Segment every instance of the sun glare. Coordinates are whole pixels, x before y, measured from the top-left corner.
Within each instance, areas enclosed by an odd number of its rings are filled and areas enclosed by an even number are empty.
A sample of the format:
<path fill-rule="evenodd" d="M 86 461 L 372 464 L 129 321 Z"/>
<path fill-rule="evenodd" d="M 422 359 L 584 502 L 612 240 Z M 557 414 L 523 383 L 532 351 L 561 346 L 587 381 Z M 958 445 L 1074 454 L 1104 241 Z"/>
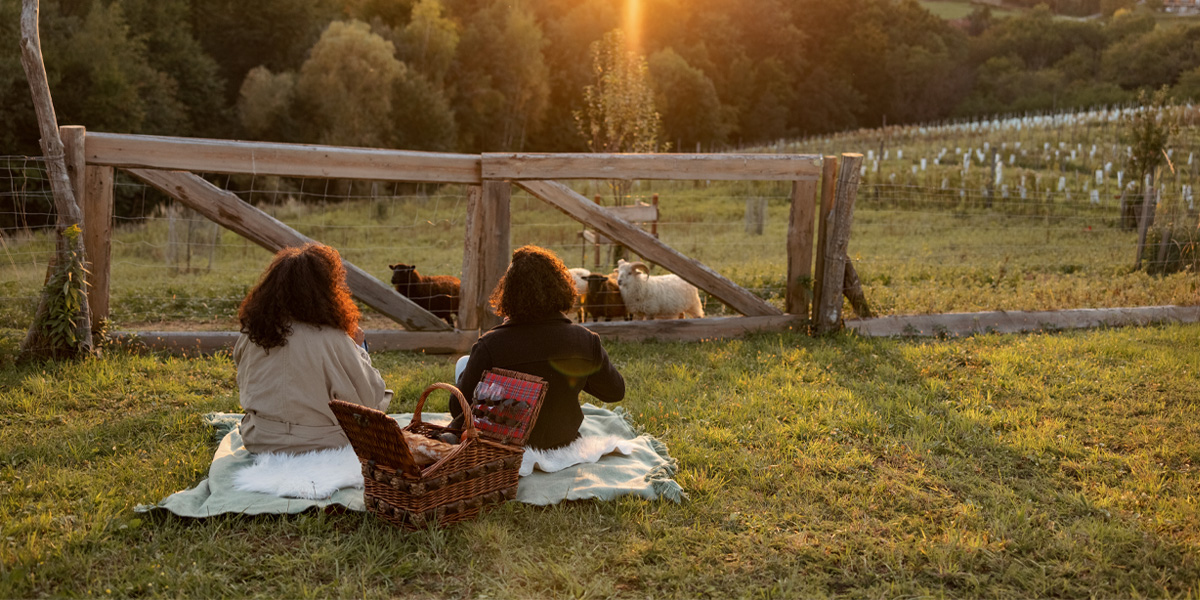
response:
<path fill-rule="evenodd" d="M 630 49 L 640 54 L 642 50 L 641 45 L 642 21 L 642 13 L 641 0 L 626 0 L 624 27 L 627 43 Z"/>

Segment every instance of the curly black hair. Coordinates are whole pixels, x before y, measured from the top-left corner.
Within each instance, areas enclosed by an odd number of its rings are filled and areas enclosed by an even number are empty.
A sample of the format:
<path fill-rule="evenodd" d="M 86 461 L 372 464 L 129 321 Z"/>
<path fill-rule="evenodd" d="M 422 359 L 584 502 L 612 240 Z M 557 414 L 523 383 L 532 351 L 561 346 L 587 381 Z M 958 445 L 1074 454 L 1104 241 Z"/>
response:
<path fill-rule="evenodd" d="M 551 251 L 537 246 L 527 245 L 514 251 L 511 264 L 490 297 L 490 303 L 497 315 L 518 320 L 538 319 L 570 311 L 578 295 L 571 276 L 564 263 Z"/>
<path fill-rule="evenodd" d="M 360 311 L 353 301 L 346 280 L 346 270 L 336 249 L 317 243 L 310 243 L 300 247 L 291 247 L 280 250 L 240 306 L 238 314 L 242 332 L 255 344 L 267 350 L 285 345 L 293 322 L 334 327 L 352 335 L 357 327 Z"/>

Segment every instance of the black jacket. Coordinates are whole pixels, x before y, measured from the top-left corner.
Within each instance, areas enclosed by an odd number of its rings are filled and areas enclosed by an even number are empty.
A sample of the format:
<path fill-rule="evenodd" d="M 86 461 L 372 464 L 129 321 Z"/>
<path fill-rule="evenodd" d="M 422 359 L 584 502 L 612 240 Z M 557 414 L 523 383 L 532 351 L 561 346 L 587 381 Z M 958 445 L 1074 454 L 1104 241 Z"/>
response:
<path fill-rule="evenodd" d="M 465 369 L 457 383 L 468 402 L 472 401 L 473 392 L 484 371 L 491 368 L 503 368 L 541 377 L 548 382 L 547 394 L 526 446 L 542 449 L 556 448 L 570 443 L 578 437 L 578 429 L 583 417 L 578 398 L 580 392 L 584 391 L 603 402 L 616 402 L 623 399 L 625 391 L 624 380 L 611 363 L 597 334 L 559 315 L 537 320 L 521 321 L 507 320 L 481 336 L 473 346 Z M 456 399 L 448 407 L 457 427 L 461 410 Z"/>

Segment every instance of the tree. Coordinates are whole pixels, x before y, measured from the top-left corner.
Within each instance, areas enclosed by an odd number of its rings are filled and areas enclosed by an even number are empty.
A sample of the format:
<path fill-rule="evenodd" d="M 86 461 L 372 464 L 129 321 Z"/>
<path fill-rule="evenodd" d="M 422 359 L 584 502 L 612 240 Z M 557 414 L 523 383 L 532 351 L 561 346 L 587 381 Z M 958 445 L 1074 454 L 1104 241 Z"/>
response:
<path fill-rule="evenodd" d="M 655 106 L 646 58 L 627 48 L 625 34 L 620 28 L 605 34 L 603 39 L 592 44 L 592 82 L 583 89 L 584 109 L 576 115 L 580 132 L 593 152 L 613 153 L 622 152 L 656 152 L 660 149 L 661 117 Z"/>
<path fill-rule="evenodd" d="M 296 74 L 292 72 L 274 74 L 263 65 L 249 71 L 240 89 L 237 110 L 242 128 L 247 134 L 256 139 L 273 141 L 298 141 L 299 137 L 294 129 L 291 111 L 296 92 Z"/>
<path fill-rule="evenodd" d="M 420 0 L 412 10 L 412 18 L 399 34 L 397 42 L 397 54 L 405 63 L 418 72 L 424 75 L 429 82 L 439 87 L 443 86 L 447 74 L 451 68 L 460 38 L 458 28 L 455 22 L 442 14 L 444 9 L 440 0 Z"/>
<path fill-rule="evenodd" d="M 48 175 L 54 196 L 57 215 L 54 258 L 48 266 L 46 281 L 39 299 L 35 317 L 21 345 L 21 357 L 26 359 L 71 358 L 88 355 L 93 350 L 92 327 L 88 302 L 84 252 L 80 225 L 82 214 L 76 202 L 64 159 L 64 152 L 41 49 L 38 0 L 24 0 L 22 7 L 20 34 L 21 62 L 25 72 L 37 117 L 43 154 L 46 158 Z"/>
<path fill-rule="evenodd" d="M 453 103 L 460 128 L 460 147 L 470 151 L 524 150 L 529 138 L 541 128 L 548 104 L 549 92 L 549 72 L 543 52 L 546 42 L 542 31 L 533 14 L 518 3 L 495 0 L 470 17 L 464 29 L 454 70 L 457 83 Z"/>
<path fill-rule="evenodd" d="M 224 98 L 225 82 L 222 77 L 218 63 L 205 52 L 192 31 L 188 0 L 122 0 L 129 26 L 144 42 L 146 59 L 150 67 L 167 77 L 179 103 L 180 112 L 177 122 L 172 124 L 172 129 L 161 131 L 172 135 L 201 136 L 230 135 L 230 113 Z"/>
<path fill-rule="evenodd" d="M 221 79 L 226 82 L 225 105 L 235 103 L 242 81 L 251 69 L 261 65 L 278 72 L 296 69 L 303 61 L 307 52 L 329 24 L 343 10 L 339 0 L 190 0 L 194 34 L 207 54 L 219 64 Z"/>
<path fill-rule="evenodd" d="M 1104 51 L 1101 63 L 1102 76 L 1105 81 L 1110 81 L 1127 89 L 1148 88 L 1156 89 L 1165 85 L 1172 85 L 1177 82 L 1181 74 L 1200 63 L 1200 28 L 1174 27 L 1154 29 L 1140 36 L 1129 36 L 1116 42 Z"/>
<path fill-rule="evenodd" d="M 47 55 L 47 69 L 55 74 L 58 103 L 55 109 L 63 122 L 99 130 L 141 133 L 178 133 L 186 117 L 186 109 L 177 96 L 177 83 L 164 73 L 149 66 L 144 38 L 131 33 L 121 3 L 107 5 L 95 0 L 81 22 L 72 22 L 68 39 Z"/>
<path fill-rule="evenodd" d="M 540 150 L 587 151 L 585 140 L 579 135 L 575 115 L 583 106 L 580 90 L 590 82 L 590 46 L 593 41 L 601 39 L 604 33 L 618 26 L 621 20 L 620 7 L 610 0 L 550 0 L 540 5 L 542 11 L 539 15 L 544 25 L 548 47 L 554 50 L 545 54 L 550 88 L 544 125 L 538 134 L 531 137 L 531 146 Z"/>
<path fill-rule="evenodd" d="M 1156 170 L 1167 161 L 1167 145 L 1177 129 L 1174 106 L 1168 94 L 1168 90 L 1165 86 L 1149 96 L 1144 89 L 1139 91 L 1136 110 L 1123 118 L 1124 136 L 1131 149 L 1129 168 L 1139 185 L 1145 183 L 1148 176 L 1152 178 L 1150 184 L 1152 188 Z M 1146 197 L 1148 190 L 1143 189 L 1138 200 L 1124 203 L 1121 221 L 1123 228 L 1130 229 L 1135 222 L 1142 233 L 1141 238 L 1153 219 L 1152 206 L 1142 204 L 1151 201 Z"/>
<path fill-rule="evenodd" d="M 296 84 L 297 101 L 303 104 L 312 130 L 311 139 L 324 144 L 380 147 L 386 145 L 391 133 L 392 87 L 405 75 L 405 65 L 395 58 L 393 45 L 371 31 L 368 25 L 359 21 L 342 22 L 336 21 L 331 23 L 311 51 L 310 58 L 302 65 Z"/>
<path fill-rule="evenodd" d="M 655 104 L 662 109 L 662 121 L 664 137 L 675 142 L 675 147 L 681 150 L 697 145 L 708 147 L 724 143 L 729 128 L 722 114 L 722 106 L 712 81 L 699 69 L 692 66 L 671 47 L 653 54 L 648 62 L 655 90 Z"/>
<path fill-rule="evenodd" d="M 440 88 L 414 69 L 409 69 L 404 76 L 398 79 L 393 88 L 392 137 L 390 141 L 391 147 L 414 150 L 435 151 L 454 151 L 457 135 L 457 127 L 454 114 L 447 99 Z"/>

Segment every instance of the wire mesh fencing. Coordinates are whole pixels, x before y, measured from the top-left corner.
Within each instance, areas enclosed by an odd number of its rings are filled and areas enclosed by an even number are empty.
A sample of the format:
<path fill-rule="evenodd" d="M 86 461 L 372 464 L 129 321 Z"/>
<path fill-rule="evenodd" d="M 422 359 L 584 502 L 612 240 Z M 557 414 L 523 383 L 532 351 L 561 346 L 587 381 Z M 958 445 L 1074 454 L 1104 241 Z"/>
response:
<path fill-rule="evenodd" d="M 1040 310 L 1197 303 L 1196 199 L 1169 188 L 1153 199 L 1146 233 L 1126 218 L 1132 208 L 1140 220 L 1143 197 L 1084 193 L 1029 179 L 1025 188 L 920 181 L 877 181 L 868 175 L 859 189 L 849 250 L 869 302 L 878 314 L 921 314 L 991 310 Z M 119 170 L 116 184 L 110 284 L 112 325 L 118 329 L 237 329 L 237 307 L 271 258 L 271 253 L 218 226 Z M 465 186 L 205 174 L 204 178 L 316 241 L 333 245 L 350 262 L 388 283 L 393 263 L 414 264 L 423 275 L 461 275 L 468 193 Z M 659 198 L 659 218 L 653 229 L 661 241 L 782 309 L 785 297 L 791 184 L 768 182 L 634 182 L 615 193 L 607 181 L 577 181 L 576 190 L 609 206 Z M 23 328 L 29 324 L 53 249 L 53 201 L 40 159 L 0 156 L 0 240 L 4 254 L 0 290 L 0 327 Z M 618 246 L 593 247 L 582 239 L 585 226 L 536 198 L 514 189 L 511 207 L 511 246 L 534 244 L 554 250 L 568 266 L 608 275 L 619 258 L 641 259 Z M 731 316 L 737 313 L 701 292 L 706 316 Z M 396 324 L 364 307 L 365 326 L 391 329 Z M 667 272 L 651 264 L 654 275 Z"/>

